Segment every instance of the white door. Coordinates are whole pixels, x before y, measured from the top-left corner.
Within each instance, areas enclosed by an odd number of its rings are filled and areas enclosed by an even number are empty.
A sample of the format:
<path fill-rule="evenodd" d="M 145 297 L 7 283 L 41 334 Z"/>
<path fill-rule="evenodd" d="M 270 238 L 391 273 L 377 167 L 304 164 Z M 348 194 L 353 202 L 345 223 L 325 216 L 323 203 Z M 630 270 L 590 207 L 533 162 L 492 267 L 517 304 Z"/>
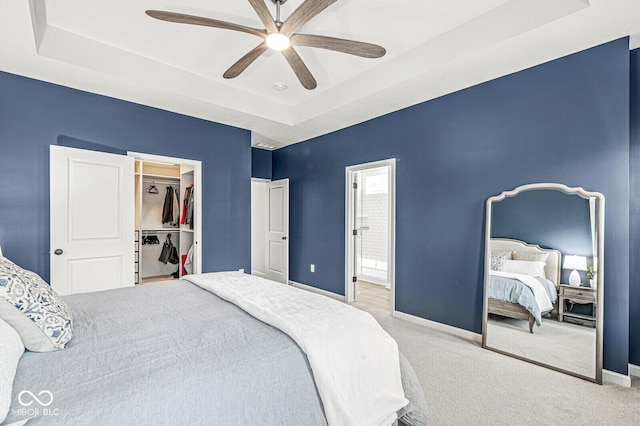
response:
<path fill-rule="evenodd" d="M 289 254 L 289 179 L 284 179 L 268 183 L 268 191 L 267 232 L 266 245 L 265 249 L 266 255 L 265 264 L 266 268 L 266 278 L 275 281 L 288 284 Z"/>
<path fill-rule="evenodd" d="M 103 290 L 134 285 L 134 158 L 126 156 L 83 150 L 51 145 L 50 150 L 50 254 L 52 288 L 60 294 L 69 294 Z"/>

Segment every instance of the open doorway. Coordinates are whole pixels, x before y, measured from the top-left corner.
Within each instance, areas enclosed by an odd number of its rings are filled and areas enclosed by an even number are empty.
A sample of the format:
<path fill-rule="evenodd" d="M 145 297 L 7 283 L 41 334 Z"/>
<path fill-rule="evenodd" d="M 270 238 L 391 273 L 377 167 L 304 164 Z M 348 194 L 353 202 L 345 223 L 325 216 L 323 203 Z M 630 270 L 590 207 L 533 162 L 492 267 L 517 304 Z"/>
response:
<path fill-rule="evenodd" d="M 347 301 L 365 309 L 392 313 L 394 306 L 395 192 L 395 159 L 376 162 L 347 167 L 346 172 L 347 191 L 346 210 L 347 225 L 346 246 L 346 260 L 347 268 L 346 291 Z"/>

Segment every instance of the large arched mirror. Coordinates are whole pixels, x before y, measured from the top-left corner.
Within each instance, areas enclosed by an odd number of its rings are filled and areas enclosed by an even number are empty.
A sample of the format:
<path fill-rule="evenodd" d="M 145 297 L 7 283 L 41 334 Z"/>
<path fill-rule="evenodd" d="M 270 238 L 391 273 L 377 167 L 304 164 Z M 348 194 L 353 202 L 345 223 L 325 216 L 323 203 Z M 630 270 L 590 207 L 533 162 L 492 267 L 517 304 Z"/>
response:
<path fill-rule="evenodd" d="M 553 183 L 541 183 L 521 186 L 488 199 L 486 209 L 485 271 L 484 290 L 483 347 L 495 351 L 602 384 L 603 265 L 604 195 Z"/>

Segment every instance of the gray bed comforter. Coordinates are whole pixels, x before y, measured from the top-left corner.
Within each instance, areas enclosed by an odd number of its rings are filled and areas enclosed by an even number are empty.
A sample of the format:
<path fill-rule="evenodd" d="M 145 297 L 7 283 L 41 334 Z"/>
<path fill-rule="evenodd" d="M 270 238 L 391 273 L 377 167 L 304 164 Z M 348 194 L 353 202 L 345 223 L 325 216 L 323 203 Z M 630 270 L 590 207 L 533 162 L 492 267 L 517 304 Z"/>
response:
<path fill-rule="evenodd" d="M 323 410 L 305 354 L 286 334 L 253 318 L 239 308 L 196 286 L 184 281 L 173 281 L 123 289 L 67 296 L 65 300 L 74 313 L 74 337 L 66 350 L 47 353 L 26 352 L 20 361 L 14 383 L 11 409 L 6 424 L 31 418 L 28 425 L 149 425 L 153 424 L 210 425 L 326 425 Z M 409 405 L 398 413 L 407 425 L 426 424 L 426 412 L 423 394 L 414 371 L 401 355 L 402 382 Z"/>
<path fill-rule="evenodd" d="M 527 285 L 516 279 L 497 276 L 489 275 L 489 284 L 488 297 L 492 299 L 519 304 L 529 311 L 533 316 L 537 325 L 541 326 L 541 312 L 532 290 Z M 557 291 L 553 283 L 545 278 L 535 277 L 543 286 L 547 292 L 553 305 L 557 300 Z"/>

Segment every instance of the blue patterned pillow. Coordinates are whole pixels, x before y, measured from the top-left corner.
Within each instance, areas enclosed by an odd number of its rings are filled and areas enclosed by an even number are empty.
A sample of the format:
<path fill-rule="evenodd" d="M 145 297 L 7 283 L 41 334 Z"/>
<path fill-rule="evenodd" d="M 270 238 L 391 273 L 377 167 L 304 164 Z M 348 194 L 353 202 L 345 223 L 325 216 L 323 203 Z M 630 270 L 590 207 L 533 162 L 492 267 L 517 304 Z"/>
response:
<path fill-rule="evenodd" d="M 57 293 L 39 276 L 33 272 L 24 270 L 7 259 L 0 256 L 0 317 L 14 328 L 19 334 L 25 346 L 28 350 L 39 352 L 45 352 L 64 349 L 73 336 L 73 323 L 71 311 Z"/>
<path fill-rule="evenodd" d="M 490 265 L 491 270 L 499 271 L 503 269 L 502 268 L 504 260 L 511 260 L 511 252 L 491 252 L 490 255 L 491 264 Z"/>

